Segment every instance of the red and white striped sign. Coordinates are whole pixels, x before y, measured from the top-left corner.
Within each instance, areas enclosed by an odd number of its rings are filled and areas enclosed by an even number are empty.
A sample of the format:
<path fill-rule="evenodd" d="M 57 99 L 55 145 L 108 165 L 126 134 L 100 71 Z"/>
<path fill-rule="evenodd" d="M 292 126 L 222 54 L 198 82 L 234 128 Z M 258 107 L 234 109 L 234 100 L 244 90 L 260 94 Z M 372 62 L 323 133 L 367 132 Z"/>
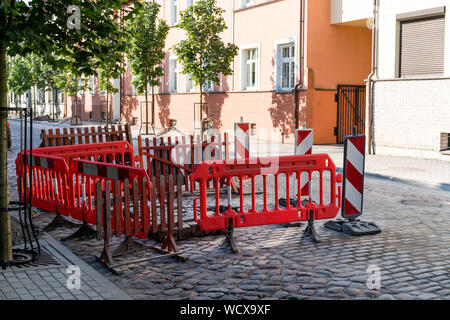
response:
<path fill-rule="evenodd" d="M 365 135 L 359 135 L 355 136 L 346 137 L 344 144 L 344 172 L 342 209 L 341 213 L 343 217 L 353 219 L 362 214 L 363 202 L 364 176 L 365 154 Z"/>
<path fill-rule="evenodd" d="M 295 132 L 295 155 L 303 155 L 312 154 L 313 140 L 313 129 L 297 129 Z M 308 172 L 303 172 L 300 177 L 301 183 L 301 196 L 310 196 L 310 183 L 309 176 Z"/>
<path fill-rule="evenodd" d="M 241 122 L 242 123 L 235 123 L 235 158 L 238 159 L 248 159 L 249 157 L 250 151 L 250 127 L 249 123 L 245 123 Z"/>

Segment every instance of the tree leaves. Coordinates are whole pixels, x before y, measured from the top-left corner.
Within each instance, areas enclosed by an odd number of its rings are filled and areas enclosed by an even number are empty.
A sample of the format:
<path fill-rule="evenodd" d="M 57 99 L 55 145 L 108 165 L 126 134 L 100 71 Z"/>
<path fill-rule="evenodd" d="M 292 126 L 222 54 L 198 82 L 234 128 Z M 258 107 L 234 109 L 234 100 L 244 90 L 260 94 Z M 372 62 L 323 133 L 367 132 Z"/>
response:
<path fill-rule="evenodd" d="M 216 6 L 215 0 L 198 0 L 195 4 L 182 13 L 177 27 L 181 28 L 186 31 L 187 38 L 181 41 L 174 49 L 179 61 L 183 64 L 183 74 L 190 74 L 193 81 L 196 86 L 201 86 L 207 81 L 212 81 L 219 84 L 219 74 L 228 75 L 232 74 L 231 64 L 238 51 L 238 47 L 233 44 L 223 44 L 220 34 L 227 29 L 225 21 L 222 15 L 224 10 Z"/>
<path fill-rule="evenodd" d="M 161 7 L 157 2 L 151 3 L 144 3 L 130 20 L 126 27 L 130 37 L 129 49 L 127 53 L 128 62 L 134 76 L 133 84 L 138 94 L 142 94 L 146 92 L 148 86 L 156 86 L 160 84 L 159 78 L 163 75 L 163 71 L 161 63 L 165 56 L 165 42 L 169 31 L 169 27 L 165 21 L 158 19 L 158 14 Z"/>

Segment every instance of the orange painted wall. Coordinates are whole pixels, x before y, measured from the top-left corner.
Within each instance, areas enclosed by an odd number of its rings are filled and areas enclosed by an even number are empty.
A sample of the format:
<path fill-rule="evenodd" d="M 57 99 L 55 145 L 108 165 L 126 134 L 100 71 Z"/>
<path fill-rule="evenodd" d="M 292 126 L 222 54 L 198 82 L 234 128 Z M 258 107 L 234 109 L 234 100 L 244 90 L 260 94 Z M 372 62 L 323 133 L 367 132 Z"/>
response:
<path fill-rule="evenodd" d="M 322 144 L 335 143 L 334 128 L 337 124 L 337 105 L 334 99 L 334 94 L 338 84 L 345 84 L 362 85 L 370 73 L 371 59 L 371 43 L 372 31 L 365 27 L 357 27 L 330 25 L 330 0 L 308 0 L 307 32 L 307 47 L 306 57 L 308 73 L 313 75 L 307 78 L 313 83 L 308 83 L 308 87 L 312 89 L 312 99 L 308 99 L 308 108 L 311 112 L 309 125 L 315 129 L 314 136 L 315 143 Z"/>

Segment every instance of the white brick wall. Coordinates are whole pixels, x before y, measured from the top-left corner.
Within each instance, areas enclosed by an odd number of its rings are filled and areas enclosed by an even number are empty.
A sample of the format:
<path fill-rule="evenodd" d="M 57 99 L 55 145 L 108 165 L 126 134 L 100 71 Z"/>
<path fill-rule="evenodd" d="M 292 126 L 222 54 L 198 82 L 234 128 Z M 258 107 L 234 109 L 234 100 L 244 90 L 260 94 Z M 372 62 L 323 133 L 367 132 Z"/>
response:
<path fill-rule="evenodd" d="M 426 151 L 440 151 L 440 132 L 450 132 L 450 79 L 434 79 L 432 80 L 414 80 L 380 81 L 375 82 L 373 99 L 374 103 L 375 142 L 377 147 L 386 147 L 416 149 Z"/>

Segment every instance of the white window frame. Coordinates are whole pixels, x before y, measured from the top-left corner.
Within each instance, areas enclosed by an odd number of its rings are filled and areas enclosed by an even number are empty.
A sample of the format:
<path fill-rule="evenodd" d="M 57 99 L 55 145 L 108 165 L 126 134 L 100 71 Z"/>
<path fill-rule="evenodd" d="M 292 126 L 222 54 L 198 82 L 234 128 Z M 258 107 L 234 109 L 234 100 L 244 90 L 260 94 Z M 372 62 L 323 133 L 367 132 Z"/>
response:
<path fill-rule="evenodd" d="M 185 87 L 185 92 L 188 93 L 193 93 L 195 90 L 195 88 L 193 80 L 191 78 L 191 74 L 187 73 L 184 75 L 185 81 L 184 85 Z M 189 89 L 189 83 L 191 83 L 191 87 Z"/>
<path fill-rule="evenodd" d="M 195 4 L 196 1 L 194 0 L 186 0 L 185 6 L 186 4 L 186 9 L 187 9 L 191 6 Z"/>
<path fill-rule="evenodd" d="M 130 85 L 132 90 L 131 91 L 131 95 L 133 96 L 137 96 L 137 92 L 135 86 L 134 88 L 133 83 L 135 76 L 133 75 L 132 74 L 131 79 Z"/>
<path fill-rule="evenodd" d="M 172 93 L 177 93 L 179 89 L 178 81 L 179 75 L 179 64 L 176 57 L 172 55 L 169 59 L 169 92 Z M 173 70 L 173 65 L 175 62 L 176 66 Z M 175 73 L 175 78 L 174 76 Z"/>
<path fill-rule="evenodd" d="M 247 44 L 240 47 L 240 70 L 240 89 L 244 91 L 256 91 L 259 89 L 260 75 L 260 65 L 261 57 L 260 42 L 257 43 Z M 253 49 L 257 49 L 256 71 L 256 77 L 255 86 L 246 86 L 247 80 L 247 60 L 246 55 L 247 57 L 247 51 Z"/>
<path fill-rule="evenodd" d="M 274 77 L 275 81 L 274 86 L 274 90 L 277 92 L 288 92 L 292 91 L 295 87 L 295 83 L 297 82 L 297 74 L 298 74 L 297 70 L 298 66 L 297 61 L 297 43 L 296 38 L 291 37 L 275 41 L 274 56 L 275 65 L 274 66 Z M 294 63 L 294 87 L 290 88 L 282 88 L 282 51 L 281 53 L 282 48 L 288 46 L 294 45 L 294 56 L 292 59 Z"/>
<path fill-rule="evenodd" d="M 170 0 L 170 26 L 172 26 L 172 27 L 176 25 L 178 21 L 179 9 L 179 1 L 177 0 Z"/>
<path fill-rule="evenodd" d="M 254 5 L 254 0 L 240 0 L 240 7 L 243 8 L 248 7 Z"/>
<path fill-rule="evenodd" d="M 166 74 L 166 65 L 164 61 L 163 60 L 161 64 L 162 70 L 162 74 L 160 84 L 160 92 L 163 93 L 165 92 L 165 88 Z"/>
<path fill-rule="evenodd" d="M 90 78 L 90 92 L 93 97 L 95 94 L 95 76 L 91 75 Z"/>

